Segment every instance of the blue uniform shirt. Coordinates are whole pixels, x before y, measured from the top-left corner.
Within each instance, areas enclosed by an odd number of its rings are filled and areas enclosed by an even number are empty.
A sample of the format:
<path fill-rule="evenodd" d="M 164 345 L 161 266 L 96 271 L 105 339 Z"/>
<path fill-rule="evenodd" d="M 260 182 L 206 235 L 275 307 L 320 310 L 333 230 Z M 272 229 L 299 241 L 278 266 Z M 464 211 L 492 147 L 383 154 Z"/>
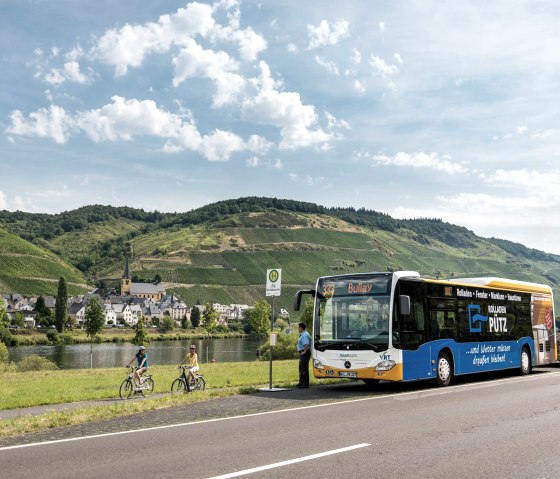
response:
<path fill-rule="evenodd" d="M 307 330 L 303 330 L 300 334 L 297 344 L 297 351 L 300 352 L 304 350 L 306 344 L 308 346 L 308 350 L 310 350 L 311 342 L 311 338 Z"/>

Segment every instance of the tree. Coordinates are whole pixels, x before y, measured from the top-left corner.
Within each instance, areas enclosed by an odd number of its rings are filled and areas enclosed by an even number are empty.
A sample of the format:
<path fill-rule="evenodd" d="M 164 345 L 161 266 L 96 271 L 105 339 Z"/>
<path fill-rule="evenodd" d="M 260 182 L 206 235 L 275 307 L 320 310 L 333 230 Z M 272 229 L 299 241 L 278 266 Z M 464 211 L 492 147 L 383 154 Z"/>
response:
<path fill-rule="evenodd" d="M 100 300 L 96 297 L 92 297 L 88 302 L 85 309 L 84 320 L 84 327 L 87 335 L 91 340 L 95 337 L 102 331 L 105 320 L 104 312 Z"/>
<path fill-rule="evenodd" d="M 266 300 L 260 300 L 253 305 L 253 308 L 250 309 L 245 313 L 249 324 L 252 330 L 259 334 L 266 334 L 270 329 L 271 306 L 269 304 Z"/>
<path fill-rule="evenodd" d="M 188 327 L 188 318 L 186 312 L 181 319 L 181 327 L 186 330 Z"/>
<path fill-rule="evenodd" d="M 217 325 L 219 314 L 213 307 L 211 303 L 208 302 L 202 315 L 203 321 L 202 326 L 207 332 L 210 337 Z"/>
<path fill-rule="evenodd" d="M 6 328 L 9 324 L 9 320 L 4 303 L 3 298 L 0 297 L 0 329 L 2 328 Z"/>
<path fill-rule="evenodd" d="M 307 331 L 312 331 L 313 321 L 313 314 L 314 300 L 311 298 L 309 298 L 305 301 L 300 318 L 300 322 L 306 323 Z"/>
<path fill-rule="evenodd" d="M 19 311 L 14 314 L 12 319 L 11 321 L 11 325 L 20 328 L 24 328 L 25 324 L 24 316 L 22 312 Z"/>
<path fill-rule="evenodd" d="M 135 332 L 135 335 L 131 341 L 131 343 L 139 346 L 148 344 L 147 334 L 146 334 L 144 326 L 144 322 L 143 319 L 139 320 L 133 328 Z"/>
<path fill-rule="evenodd" d="M 67 309 L 67 298 L 68 300 L 66 282 L 64 277 L 60 277 L 58 285 L 58 289 L 57 293 L 55 309 L 55 325 L 58 332 L 61 333 L 63 332 L 66 323 Z"/>
<path fill-rule="evenodd" d="M 200 324 L 200 312 L 199 308 L 195 306 L 195 307 L 192 308 L 191 313 L 191 323 L 193 327 L 193 328 L 197 328 Z"/>
<path fill-rule="evenodd" d="M 37 300 L 36 305 L 34 309 L 38 314 L 36 318 L 36 324 L 43 326 L 50 326 L 52 323 L 52 314 L 50 309 L 46 305 L 43 296 L 39 296 Z"/>
<path fill-rule="evenodd" d="M 93 368 L 93 342 L 98 339 L 97 335 L 101 332 L 104 324 L 105 317 L 100 300 L 96 297 L 92 297 L 88 302 L 85 309 L 84 320 L 84 325 L 87 336 L 89 337 L 91 342 L 90 355 L 90 367 Z"/>
<path fill-rule="evenodd" d="M 155 275 L 154 282 L 157 284 L 161 283 L 162 279 L 160 274 L 158 273 Z"/>
<path fill-rule="evenodd" d="M 162 321 L 161 330 L 164 332 L 174 331 L 173 330 L 175 326 L 175 322 L 174 319 L 168 316 L 166 316 Z"/>

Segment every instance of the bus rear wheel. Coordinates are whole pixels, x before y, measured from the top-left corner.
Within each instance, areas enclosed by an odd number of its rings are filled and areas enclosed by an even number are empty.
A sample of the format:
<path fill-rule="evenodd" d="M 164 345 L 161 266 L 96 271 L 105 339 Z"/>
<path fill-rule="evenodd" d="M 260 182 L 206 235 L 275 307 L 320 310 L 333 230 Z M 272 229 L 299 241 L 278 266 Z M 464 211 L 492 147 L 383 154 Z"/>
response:
<path fill-rule="evenodd" d="M 522 348 L 521 357 L 520 374 L 522 375 L 526 375 L 530 374 L 531 370 L 531 359 L 529 351 L 527 347 L 526 346 Z"/>
<path fill-rule="evenodd" d="M 451 361 L 448 354 L 443 352 L 438 355 L 436 374 L 436 382 L 438 386 L 443 387 L 447 386 L 450 384 L 453 377 L 453 369 Z"/>

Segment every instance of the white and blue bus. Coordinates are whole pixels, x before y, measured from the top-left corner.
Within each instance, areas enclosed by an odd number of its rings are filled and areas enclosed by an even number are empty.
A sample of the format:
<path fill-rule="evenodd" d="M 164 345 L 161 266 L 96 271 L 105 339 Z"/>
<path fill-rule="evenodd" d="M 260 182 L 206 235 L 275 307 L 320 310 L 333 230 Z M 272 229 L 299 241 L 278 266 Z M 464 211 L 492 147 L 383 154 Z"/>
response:
<path fill-rule="evenodd" d="M 441 386 L 446 386 L 458 375 L 517 368 L 521 374 L 529 374 L 533 366 L 547 365 L 557 359 L 556 330 L 552 289 L 547 285 L 497 278 L 471 278 L 448 280 L 423 279 L 417 272 L 365 273 L 320 277 L 315 289 L 297 291 L 293 308 L 299 311 L 302 295 L 310 294 L 315 298 L 312 338 L 313 375 L 317 378 L 355 378 L 371 384 L 381 381 L 411 381 L 433 379 Z"/>

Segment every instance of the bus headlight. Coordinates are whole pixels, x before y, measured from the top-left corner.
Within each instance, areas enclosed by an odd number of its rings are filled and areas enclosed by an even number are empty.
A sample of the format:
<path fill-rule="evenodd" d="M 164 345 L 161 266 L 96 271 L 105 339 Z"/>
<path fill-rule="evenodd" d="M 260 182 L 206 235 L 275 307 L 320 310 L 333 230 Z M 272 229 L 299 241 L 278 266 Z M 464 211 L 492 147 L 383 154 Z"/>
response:
<path fill-rule="evenodd" d="M 313 362 L 313 364 L 314 368 L 318 369 L 322 369 L 323 367 L 323 363 L 319 360 L 314 359 Z"/>
<path fill-rule="evenodd" d="M 384 360 L 378 364 L 375 368 L 376 371 L 388 371 L 393 368 L 396 364 L 396 362 L 392 360 Z"/>

